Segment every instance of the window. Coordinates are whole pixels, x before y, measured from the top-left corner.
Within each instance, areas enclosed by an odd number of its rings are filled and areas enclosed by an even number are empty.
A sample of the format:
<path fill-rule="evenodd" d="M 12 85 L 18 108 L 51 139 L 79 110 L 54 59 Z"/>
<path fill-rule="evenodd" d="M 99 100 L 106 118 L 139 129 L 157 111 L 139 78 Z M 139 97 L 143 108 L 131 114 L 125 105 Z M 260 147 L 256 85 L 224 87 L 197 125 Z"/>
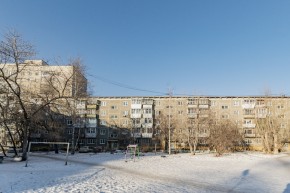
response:
<path fill-rule="evenodd" d="M 188 105 L 193 105 L 197 104 L 196 99 L 189 98 L 188 101 Z"/>
<path fill-rule="evenodd" d="M 226 105 L 222 105 L 222 109 L 228 109 L 228 106 Z"/>
<path fill-rule="evenodd" d="M 152 123 L 152 119 L 150 118 L 145 118 L 144 121 L 144 123 Z"/>
<path fill-rule="evenodd" d="M 123 101 L 123 106 L 128 106 L 128 101 Z"/>
<path fill-rule="evenodd" d="M 78 100 L 77 103 L 77 105 L 85 105 L 86 101 L 82 100 Z"/>
<path fill-rule="evenodd" d="M 129 115 L 129 112 L 127 111 L 123 111 L 123 116 L 125 116 Z"/>
<path fill-rule="evenodd" d="M 72 120 L 67 120 L 67 125 L 72 125 Z"/>
<path fill-rule="evenodd" d="M 113 119 L 117 119 L 117 115 L 111 115 L 110 118 Z"/>
<path fill-rule="evenodd" d="M 222 115 L 222 119 L 228 119 L 229 117 L 229 115 Z"/>
<path fill-rule="evenodd" d="M 266 114 L 267 113 L 267 109 L 263 108 L 259 108 L 258 110 L 258 114 Z"/>
<path fill-rule="evenodd" d="M 234 101 L 233 105 L 235 106 L 239 106 L 239 101 Z"/>
<path fill-rule="evenodd" d="M 111 133 L 110 136 L 112 138 L 116 138 L 118 136 L 117 133 Z"/>
<path fill-rule="evenodd" d="M 179 106 L 182 106 L 183 105 L 183 101 L 179 101 L 177 102 Z"/>
<path fill-rule="evenodd" d="M 68 131 L 68 134 L 72 134 L 72 129 L 68 129 L 67 133 Z"/>
<path fill-rule="evenodd" d="M 94 128 L 87 128 L 87 133 L 96 133 L 96 129 Z"/>
<path fill-rule="evenodd" d="M 111 109 L 115 110 L 116 108 L 117 110 L 117 106 L 113 105 L 112 107 L 111 105 Z"/>
<path fill-rule="evenodd" d="M 263 100 L 257 100 L 257 105 L 265 105 L 265 101 Z"/>
<path fill-rule="evenodd" d="M 245 130 L 245 134 L 253 134 L 253 130 Z"/>
<path fill-rule="evenodd" d="M 235 115 L 239 115 L 239 111 L 237 110 L 235 110 L 234 113 Z"/>
<path fill-rule="evenodd" d="M 147 108 L 149 109 L 144 109 L 144 114 L 152 114 L 152 109 L 151 109 Z"/>
<path fill-rule="evenodd" d="M 106 102 L 104 101 L 102 101 L 101 104 L 101 106 L 106 106 Z"/>
<path fill-rule="evenodd" d="M 284 106 L 282 105 L 278 105 L 277 108 L 280 109 L 284 109 Z"/>
<path fill-rule="evenodd" d="M 216 105 L 216 101 L 211 101 L 211 106 L 215 106 Z"/>
<path fill-rule="evenodd" d="M 155 115 L 157 116 L 161 114 L 161 111 L 159 110 L 155 110 Z"/>
<path fill-rule="evenodd" d="M 183 114 L 183 111 L 178 111 L 178 114 L 181 115 Z"/>
<path fill-rule="evenodd" d="M 162 105 L 161 104 L 161 102 L 159 101 L 155 101 L 155 105 L 158 106 Z"/>
<path fill-rule="evenodd" d="M 132 104 L 141 104 L 142 103 L 141 99 L 132 99 Z"/>
<path fill-rule="evenodd" d="M 248 119 L 246 119 L 245 121 L 244 119 L 244 124 L 252 124 L 252 120 Z"/>
<path fill-rule="evenodd" d="M 43 71 L 42 74 L 42 76 L 48 76 L 49 74 L 49 72 L 47 71 Z"/>
<path fill-rule="evenodd" d="M 196 113 L 196 109 L 192 108 L 188 108 L 188 114 L 195 114 Z"/>
<path fill-rule="evenodd" d="M 252 140 L 250 139 L 245 139 L 246 144 L 252 144 Z"/>
<path fill-rule="evenodd" d="M 101 129 L 100 131 L 100 135 L 105 135 L 106 134 L 106 130 L 105 129 Z"/>
<path fill-rule="evenodd" d="M 244 104 L 255 104 L 255 100 L 251 99 L 246 99 L 245 101 L 244 99 Z"/>
<path fill-rule="evenodd" d="M 131 112 L 132 110 L 132 114 L 141 114 L 141 109 L 132 109 Z"/>
<path fill-rule="evenodd" d="M 128 120 L 124 120 L 123 123 L 123 125 L 128 125 Z"/>
<path fill-rule="evenodd" d="M 255 114 L 253 110 L 251 109 L 244 109 L 244 115 L 254 115 Z"/>
<path fill-rule="evenodd" d="M 107 124 L 105 120 L 100 120 L 100 125 L 102 125 L 106 126 Z"/>
<path fill-rule="evenodd" d="M 96 139 L 87 139 L 87 143 L 90 144 L 95 144 L 96 143 Z"/>
<path fill-rule="evenodd" d="M 101 116 L 106 116 L 106 111 L 102 110 L 101 112 Z"/>
<path fill-rule="evenodd" d="M 100 139 L 100 144 L 105 144 L 106 140 L 105 142 L 105 139 Z"/>

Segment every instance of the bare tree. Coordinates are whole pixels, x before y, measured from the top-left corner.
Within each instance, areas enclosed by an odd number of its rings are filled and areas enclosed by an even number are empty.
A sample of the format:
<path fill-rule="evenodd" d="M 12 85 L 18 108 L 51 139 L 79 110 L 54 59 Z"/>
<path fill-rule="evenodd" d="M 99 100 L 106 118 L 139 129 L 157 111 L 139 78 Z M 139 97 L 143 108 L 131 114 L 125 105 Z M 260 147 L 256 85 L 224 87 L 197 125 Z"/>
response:
<path fill-rule="evenodd" d="M 286 105 L 285 100 L 282 96 L 281 98 L 277 97 L 271 97 L 267 96 L 259 100 L 256 111 L 256 133 L 259 135 L 256 137 L 260 137 L 264 153 L 273 153 L 277 154 L 278 152 L 287 141 L 289 138 L 289 126 L 287 125 L 286 114 Z"/>
<path fill-rule="evenodd" d="M 13 120 L 18 129 L 22 143 L 23 152 L 22 157 L 25 161 L 27 157 L 27 147 L 30 131 L 34 122 L 35 118 L 43 109 L 48 108 L 55 109 L 55 106 L 58 106 L 62 104 L 64 100 L 70 99 L 77 93 L 75 89 L 76 76 L 75 72 L 78 67 L 67 68 L 60 66 L 53 67 L 53 70 L 40 70 L 48 64 L 33 65 L 29 59 L 34 56 L 34 50 L 32 45 L 24 41 L 18 33 L 14 31 L 9 31 L 0 43 L 0 59 L 1 63 L 0 68 L 0 75 L 1 91 L 5 91 L 7 93 L 1 93 L 6 101 L 11 97 L 13 99 L 13 103 L 8 104 L 14 107 L 14 111 L 7 115 L 10 119 L 13 115 L 17 115 L 20 118 Z M 41 75 L 41 79 L 33 81 L 28 78 L 32 75 L 28 73 L 33 73 Z M 5 118 L 6 114 L 1 117 Z M 42 85 L 39 87 L 36 85 Z M 1 110 L 5 110 L 3 107 Z M 40 83 L 36 81 L 41 81 Z"/>
<path fill-rule="evenodd" d="M 169 147 L 169 127 L 171 131 L 170 132 L 172 136 L 173 134 L 175 129 L 176 123 L 176 119 L 174 119 L 173 115 L 168 115 L 168 114 L 164 112 L 160 112 L 158 116 L 157 114 L 155 117 L 155 126 L 156 132 L 159 137 L 159 139 L 161 143 L 162 149 L 167 150 Z M 170 128 L 169 125 L 169 118 L 170 120 Z M 170 118 L 168 117 L 171 116 Z"/>
<path fill-rule="evenodd" d="M 242 136 L 239 130 L 238 126 L 229 120 L 223 120 L 221 121 L 216 121 L 216 123 L 215 124 L 211 124 L 210 133 L 208 140 L 208 143 L 212 149 L 216 150 L 217 154 L 217 156 L 221 156 L 223 153 L 228 152 L 234 151 L 236 146 L 239 146 L 242 142 Z"/>

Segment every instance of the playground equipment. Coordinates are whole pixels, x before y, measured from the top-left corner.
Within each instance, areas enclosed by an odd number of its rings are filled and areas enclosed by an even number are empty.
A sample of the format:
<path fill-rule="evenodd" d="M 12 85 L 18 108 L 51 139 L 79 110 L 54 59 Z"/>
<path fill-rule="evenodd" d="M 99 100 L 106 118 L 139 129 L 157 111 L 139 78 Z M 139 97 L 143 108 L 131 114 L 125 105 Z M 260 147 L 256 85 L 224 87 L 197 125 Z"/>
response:
<path fill-rule="evenodd" d="M 135 163 L 136 154 L 137 155 L 139 159 L 140 152 L 137 144 L 129 144 L 127 147 L 126 153 L 125 156 L 125 160 L 127 163 L 127 158 L 133 159 Z"/>

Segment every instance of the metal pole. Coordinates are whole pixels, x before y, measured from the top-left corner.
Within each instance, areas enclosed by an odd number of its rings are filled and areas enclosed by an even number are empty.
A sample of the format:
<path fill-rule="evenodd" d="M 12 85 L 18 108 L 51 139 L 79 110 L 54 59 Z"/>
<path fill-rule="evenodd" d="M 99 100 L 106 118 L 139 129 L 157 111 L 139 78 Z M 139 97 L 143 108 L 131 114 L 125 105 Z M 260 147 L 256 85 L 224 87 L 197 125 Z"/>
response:
<path fill-rule="evenodd" d="M 168 135 L 169 135 L 168 140 L 168 153 L 171 154 L 171 105 L 170 107 L 171 103 L 171 99 L 172 93 L 171 89 L 169 89 L 169 116 L 168 120 L 169 118 L 168 123 L 169 130 Z"/>
<path fill-rule="evenodd" d="M 67 148 L 66 158 L 65 165 L 67 165 L 68 156 L 69 150 L 69 143 L 66 145 L 68 145 Z"/>
<path fill-rule="evenodd" d="M 30 152 L 31 146 L 31 142 L 29 142 L 29 145 L 27 154 L 26 159 L 26 163 L 25 167 L 27 167 L 29 154 Z"/>

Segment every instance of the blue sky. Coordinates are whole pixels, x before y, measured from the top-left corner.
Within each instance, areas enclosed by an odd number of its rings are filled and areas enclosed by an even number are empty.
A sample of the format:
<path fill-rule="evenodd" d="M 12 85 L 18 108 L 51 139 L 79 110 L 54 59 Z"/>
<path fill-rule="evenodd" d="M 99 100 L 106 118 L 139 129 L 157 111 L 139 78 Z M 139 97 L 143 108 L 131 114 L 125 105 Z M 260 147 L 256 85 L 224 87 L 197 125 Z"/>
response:
<path fill-rule="evenodd" d="M 81 57 L 87 67 L 91 89 L 94 96 L 144 96 L 161 94 L 127 89 L 107 82 L 115 82 L 141 89 L 166 93 L 169 87 L 173 89 L 173 94 L 208 95 L 215 96 L 262 95 L 266 88 L 276 95 L 283 94 L 290 95 L 290 1 L 284 0 L 275 1 L 261 0 L 184 0 L 180 1 L 164 0 L 105 0 L 101 1 L 93 0 L 79 1 L 71 0 L 29 0 L 25 1 L 7 0 L 1 0 L 0 25 L 0 31 L 2 35 L 7 29 L 15 29 L 22 34 L 24 38 L 35 45 L 38 53 L 36 59 L 43 59 L 52 64 L 56 59 L 60 58 L 66 63 L 70 57 Z M 103 78 L 109 80 L 104 82 Z"/>

